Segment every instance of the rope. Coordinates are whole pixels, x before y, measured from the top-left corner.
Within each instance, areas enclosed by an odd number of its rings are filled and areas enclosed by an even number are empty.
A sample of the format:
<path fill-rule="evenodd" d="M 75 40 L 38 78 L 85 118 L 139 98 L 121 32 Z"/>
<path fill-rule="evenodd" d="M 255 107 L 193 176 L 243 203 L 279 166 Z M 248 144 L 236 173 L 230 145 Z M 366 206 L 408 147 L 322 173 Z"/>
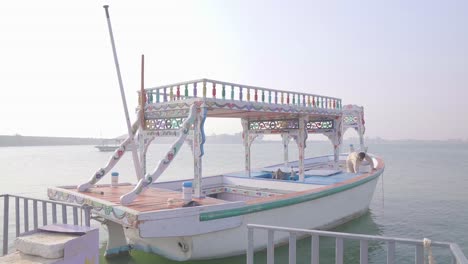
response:
<path fill-rule="evenodd" d="M 424 261 L 424 263 L 432 264 L 436 264 L 436 263 L 433 257 L 432 253 L 432 249 L 431 245 L 432 241 L 430 239 L 426 238 L 424 238 L 423 241 L 424 250 L 428 252 L 428 262 Z"/>
<path fill-rule="evenodd" d="M 381 182 L 382 184 L 381 183 L 382 191 L 382 216 L 384 216 L 384 173 L 382 172 Z"/>

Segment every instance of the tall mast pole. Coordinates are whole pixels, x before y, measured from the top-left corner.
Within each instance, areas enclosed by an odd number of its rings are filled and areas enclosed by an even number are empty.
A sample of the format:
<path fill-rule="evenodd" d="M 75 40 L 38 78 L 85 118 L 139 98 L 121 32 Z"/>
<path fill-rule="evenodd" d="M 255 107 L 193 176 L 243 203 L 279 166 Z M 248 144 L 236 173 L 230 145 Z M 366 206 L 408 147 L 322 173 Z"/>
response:
<path fill-rule="evenodd" d="M 144 54 L 142 54 L 141 59 L 141 81 L 140 100 L 140 107 L 142 111 L 140 113 L 140 120 L 142 129 L 146 128 L 145 127 L 145 120 L 144 109 L 146 101 L 146 94 L 144 88 Z"/>
<path fill-rule="evenodd" d="M 110 18 L 109 14 L 108 5 L 104 5 L 107 21 L 111 42 L 116 70 L 119 84 L 120 88 L 122 102 L 123 104 L 126 121 L 128 130 L 128 134 L 131 139 L 132 151 L 133 161 L 137 178 L 139 181 L 142 177 L 140 164 L 137 151 L 134 140 L 134 135 L 130 121 L 126 100 L 125 94 L 123 86 L 118 59 L 115 45 Z"/>
<path fill-rule="evenodd" d="M 146 175 L 146 151 L 147 147 L 145 141 L 146 137 L 145 133 L 143 133 L 145 129 L 145 106 L 147 97 L 144 88 L 144 56 L 142 53 L 141 58 L 141 80 L 140 101 L 140 125 L 141 131 L 140 136 L 141 138 L 139 143 L 140 147 L 140 159 L 141 165 L 142 175 Z"/>

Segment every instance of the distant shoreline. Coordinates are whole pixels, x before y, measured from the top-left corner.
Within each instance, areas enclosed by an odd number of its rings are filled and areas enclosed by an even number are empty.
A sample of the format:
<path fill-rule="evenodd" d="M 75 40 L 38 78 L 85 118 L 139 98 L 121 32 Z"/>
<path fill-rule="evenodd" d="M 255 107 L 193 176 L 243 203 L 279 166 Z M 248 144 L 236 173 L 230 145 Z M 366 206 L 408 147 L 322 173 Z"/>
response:
<path fill-rule="evenodd" d="M 103 139 L 93 138 L 84 138 L 62 137 L 46 137 L 28 136 L 24 136 L 18 135 L 10 136 L 0 135 L 0 147 L 30 146 L 49 146 L 72 145 L 93 145 L 100 144 Z"/>
<path fill-rule="evenodd" d="M 0 147 L 44 146 L 54 146 L 77 145 L 100 145 L 106 141 L 110 141 L 113 139 L 93 138 L 60 137 L 50 137 L 28 136 L 15 135 L 11 136 L 7 135 L 0 135 Z M 468 142 L 460 139 L 438 140 L 419 140 L 411 139 L 391 140 L 387 140 L 379 138 L 366 138 L 366 144 L 376 144 L 399 143 L 438 143 L 461 144 L 468 144 Z M 239 133 L 234 135 L 227 135 L 227 134 L 207 136 L 206 143 L 211 144 L 242 144 L 242 138 Z M 152 143 L 159 144 L 170 144 L 174 142 L 175 137 L 164 137 L 162 138 L 158 138 Z M 280 140 L 273 140 L 257 139 L 254 143 L 273 143 L 280 142 Z M 343 145 L 345 146 L 350 143 L 356 142 L 358 140 L 354 138 L 345 139 Z M 313 140 L 309 142 L 329 142 L 326 140 Z"/>

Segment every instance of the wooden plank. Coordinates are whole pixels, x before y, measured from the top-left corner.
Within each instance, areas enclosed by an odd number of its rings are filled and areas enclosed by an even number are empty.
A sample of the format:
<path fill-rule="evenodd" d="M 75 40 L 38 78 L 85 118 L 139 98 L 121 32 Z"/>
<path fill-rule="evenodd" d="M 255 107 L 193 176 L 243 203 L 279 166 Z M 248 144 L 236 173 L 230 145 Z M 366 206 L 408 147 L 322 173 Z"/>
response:
<path fill-rule="evenodd" d="M 183 205 L 181 192 L 164 189 L 150 188 L 142 194 L 137 197 L 134 202 L 126 207 L 139 212 L 147 212 L 170 209 L 179 208 Z M 85 195 L 89 199 L 93 200 L 95 198 L 108 202 L 114 205 L 120 205 L 120 196 L 129 192 L 135 187 L 127 185 L 125 186 L 111 187 L 107 186 L 91 188 L 90 192 L 79 193 L 79 195 Z M 194 198 L 193 201 L 195 201 L 202 205 L 226 204 L 226 201 L 209 197 L 201 199 Z M 168 202 L 169 198 L 176 202 L 169 204 Z M 67 189 L 67 191 L 75 193 L 75 191 Z"/>

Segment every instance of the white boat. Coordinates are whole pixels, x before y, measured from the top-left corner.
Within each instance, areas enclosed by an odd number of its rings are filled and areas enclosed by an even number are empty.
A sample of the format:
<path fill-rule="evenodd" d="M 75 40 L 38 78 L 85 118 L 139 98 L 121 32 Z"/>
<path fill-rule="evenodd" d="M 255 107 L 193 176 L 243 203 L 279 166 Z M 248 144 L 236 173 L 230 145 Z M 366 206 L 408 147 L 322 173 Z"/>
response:
<path fill-rule="evenodd" d="M 155 253 L 176 260 L 219 258 L 244 253 L 247 236 L 246 224 L 278 225 L 297 228 L 329 228 L 357 217 L 367 211 L 377 182 L 384 169 L 383 159 L 371 155 L 377 170 L 361 173 L 347 173 L 345 166 L 346 156 L 339 153 L 344 132 L 349 128 L 357 130 L 361 140 L 361 149 L 365 149 L 363 138 L 364 131 L 363 108 L 353 105 L 342 106 L 340 99 L 316 95 L 270 89 L 205 79 L 146 89 L 147 99 L 144 106 L 145 125 L 138 128 L 140 144 L 147 142 L 140 157 L 144 159 L 144 153 L 154 137 L 165 136 L 176 136 L 176 140 L 153 173 L 149 173 L 136 184 L 122 184 L 115 186 L 97 184 L 123 154 L 116 152 L 108 165 L 100 170 L 86 183 L 72 187 L 51 187 L 47 193 L 51 199 L 91 205 L 94 214 L 104 219 L 109 231 L 107 255 L 115 254 L 131 248 Z M 239 118 L 242 123 L 245 154 L 245 171 L 202 178 L 202 165 L 204 138 L 204 119 L 217 117 Z M 250 160 L 250 147 L 256 136 L 266 134 L 278 135 L 283 138 L 284 163 L 264 168 L 251 169 Z M 186 180 L 162 182 L 155 181 L 170 164 L 182 145 L 188 141 L 192 147 L 194 159 L 194 177 L 187 175 Z M 324 134 L 332 141 L 333 155 L 311 158 L 304 158 L 307 135 L 313 133 Z M 184 207 L 182 185 L 187 180 L 193 181 L 193 199 L 197 206 Z M 282 180 L 271 179 L 273 172 L 284 167 L 297 173 L 297 178 Z M 299 161 L 289 162 L 287 148 L 291 138 L 298 144 Z M 275 236 L 275 243 L 287 239 L 287 234 Z M 255 244 L 256 249 L 264 248 L 266 244 Z M 212 87 L 211 96 L 207 95 L 207 86 Z"/>
<path fill-rule="evenodd" d="M 96 145 L 95 148 L 96 148 L 101 152 L 110 152 L 114 151 L 119 148 L 119 145 Z"/>
<path fill-rule="evenodd" d="M 120 148 L 122 143 L 123 143 L 123 140 L 115 139 L 113 140 L 104 140 L 102 143 L 102 144 L 94 146 L 96 148 L 101 152 L 112 152 Z M 133 149 L 134 147 L 134 145 L 127 144 L 125 148 L 125 151 L 129 151 Z"/>
<path fill-rule="evenodd" d="M 377 170 L 364 169 L 358 173 L 346 173 L 345 168 L 346 155 L 340 155 L 343 135 L 348 128 L 355 129 L 359 133 L 361 149 L 365 149 L 363 138 L 365 130 L 362 107 L 351 105 L 342 105 L 341 99 L 313 94 L 272 89 L 206 79 L 201 79 L 140 90 L 140 104 L 135 123 L 131 125 L 126 111 L 129 136 L 114 153 L 106 166 L 100 169 L 87 181 L 77 186 L 52 187 L 48 189 L 48 198 L 92 207 L 92 213 L 106 225 L 109 235 L 106 256 L 127 252 L 130 248 L 158 254 L 174 260 L 208 259 L 225 257 L 245 253 L 247 237 L 247 224 L 255 224 L 312 229 L 333 227 L 359 216 L 367 211 L 378 180 L 384 169 L 383 159 L 368 153 L 372 158 Z M 205 139 L 204 125 L 206 118 L 238 118 L 243 125 L 243 147 L 245 151 L 245 169 L 239 172 L 203 177 L 202 163 Z M 281 136 L 285 162 L 264 168 L 251 168 L 250 147 L 257 136 L 267 134 Z M 126 146 L 131 145 L 136 140 L 141 148 L 132 151 L 137 179 L 137 184 L 98 184 L 125 153 Z M 162 182 L 157 181 L 174 159 L 185 142 L 189 143 L 193 154 L 193 173 L 188 174 L 185 180 Z M 146 173 L 146 151 L 154 137 L 176 136 L 175 141 L 158 165 L 151 173 Z M 322 134 L 328 137 L 332 144 L 332 155 L 308 158 L 304 156 L 308 133 Z M 297 161 L 289 162 L 287 148 L 291 138 L 297 143 L 299 153 Z M 265 248 L 267 239 L 257 232 L 253 246 L 256 250 Z M 272 173 L 282 166 L 286 167 L 285 177 L 273 180 Z M 275 243 L 286 241 L 289 235 L 277 233 L 274 239 Z M 107 8 L 106 13 L 114 51 L 114 59 L 118 65 Z M 126 98 L 120 81 L 122 99 Z M 193 194 L 189 187 L 188 180 L 193 186 Z M 188 164 L 179 164 L 175 166 L 192 166 Z M 121 71 L 116 66 L 119 79 Z"/>

